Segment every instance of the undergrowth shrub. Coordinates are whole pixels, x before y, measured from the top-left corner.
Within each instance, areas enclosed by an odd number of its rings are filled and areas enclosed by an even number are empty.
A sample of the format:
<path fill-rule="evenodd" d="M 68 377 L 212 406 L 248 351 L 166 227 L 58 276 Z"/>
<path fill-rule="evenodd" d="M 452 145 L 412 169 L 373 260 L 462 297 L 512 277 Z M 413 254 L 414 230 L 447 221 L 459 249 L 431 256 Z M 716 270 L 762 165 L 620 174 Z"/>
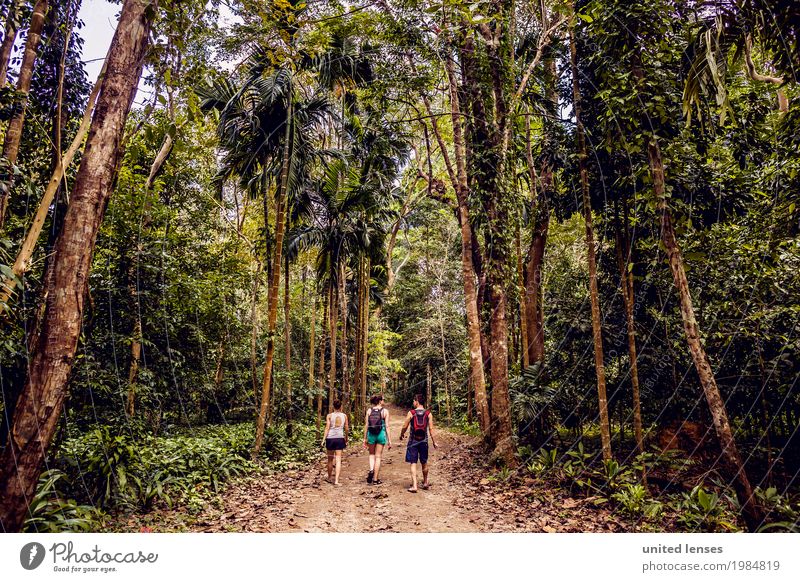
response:
<path fill-rule="evenodd" d="M 265 431 L 261 466 L 250 459 L 255 434 L 252 422 L 227 425 L 217 425 L 179 431 L 173 434 L 155 437 L 134 431 L 116 435 L 107 425 L 64 440 L 51 465 L 57 468 L 42 474 L 26 528 L 30 531 L 90 531 L 103 520 L 104 512 L 148 512 L 159 504 L 170 507 L 177 504 L 184 506 L 192 513 L 200 512 L 210 496 L 218 492 L 225 483 L 237 477 L 258 472 L 263 468 L 278 471 L 304 464 L 319 453 L 314 426 L 294 424 L 292 439 L 286 438 L 285 426 L 269 426 Z"/>

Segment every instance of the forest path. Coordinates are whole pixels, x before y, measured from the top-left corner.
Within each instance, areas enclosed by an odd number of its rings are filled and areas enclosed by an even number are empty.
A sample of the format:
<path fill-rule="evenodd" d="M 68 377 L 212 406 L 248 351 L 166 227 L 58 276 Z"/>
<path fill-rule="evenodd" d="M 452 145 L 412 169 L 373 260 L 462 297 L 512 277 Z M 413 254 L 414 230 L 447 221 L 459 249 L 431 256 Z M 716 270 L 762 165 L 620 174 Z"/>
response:
<path fill-rule="evenodd" d="M 405 461 L 405 446 L 408 440 L 398 441 L 407 410 L 389 405 L 390 415 L 389 427 L 394 446 L 384 451 L 380 485 L 367 485 L 368 453 L 361 442 L 351 442 L 343 454 L 340 487 L 326 482 L 325 457 L 302 469 L 268 475 L 231 485 L 224 491 L 222 508 L 208 508 L 190 528 L 196 531 L 295 532 L 473 532 L 504 531 L 509 532 L 606 531 L 618 529 L 613 520 L 573 499 L 554 497 L 552 492 L 538 490 L 529 483 L 510 486 L 489 478 L 482 463 L 476 463 L 475 455 L 483 454 L 477 438 L 436 428 L 438 449 L 430 448 L 430 490 L 411 493 L 405 490 L 411 483 L 409 466 Z"/>
<path fill-rule="evenodd" d="M 201 528 L 206 531 L 335 532 L 466 532 L 479 530 L 474 515 L 456 504 L 465 492 L 453 478 L 449 468 L 453 461 L 469 454 L 469 445 L 476 445 L 474 438 L 455 434 L 445 430 L 436 430 L 438 449 L 430 448 L 430 489 L 413 494 L 405 490 L 411 483 L 409 466 L 405 461 L 405 446 L 409 440 L 398 441 L 407 410 L 390 405 L 389 427 L 394 447 L 384 448 L 380 476 L 383 483 L 379 485 L 367 485 L 368 453 L 361 441 L 351 441 L 342 456 L 341 487 L 326 482 L 326 457 L 303 469 L 266 476 L 256 481 L 232 486 L 225 493 L 225 510 L 211 526 Z"/>

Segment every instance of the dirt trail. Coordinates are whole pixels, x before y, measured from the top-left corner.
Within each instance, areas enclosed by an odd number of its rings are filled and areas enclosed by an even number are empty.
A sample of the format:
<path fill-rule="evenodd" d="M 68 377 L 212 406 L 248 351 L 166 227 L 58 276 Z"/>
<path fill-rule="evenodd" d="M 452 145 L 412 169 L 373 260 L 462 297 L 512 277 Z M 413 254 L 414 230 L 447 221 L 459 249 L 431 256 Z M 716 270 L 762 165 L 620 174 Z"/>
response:
<path fill-rule="evenodd" d="M 210 509 L 191 526 L 195 531 L 296 532 L 412 532 L 561 531 L 607 531 L 612 528 L 596 515 L 590 517 L 572 500 L 533 497 L 517 488 L 500 487 L 475 465 L 474 460 L 480 449 L 475 438 L 436 429 L 438 449 L 430 448 L 430 489 L 413 494 L 405 490 L 410 484 L 409 466 L 404 462 L 407 439 L 399 442 L 399 434 L 407 411 L 391 405 L 389 426 L 394 447 L 384 451 L 380 485 L 367 485 L 368 453 L 361 442 L 352 442 L 343 455 L 340 487 L 326 482 L 325 457 L 305 468 L 262 477 L 234 485 L 225 490 L 222 509 Z"/>

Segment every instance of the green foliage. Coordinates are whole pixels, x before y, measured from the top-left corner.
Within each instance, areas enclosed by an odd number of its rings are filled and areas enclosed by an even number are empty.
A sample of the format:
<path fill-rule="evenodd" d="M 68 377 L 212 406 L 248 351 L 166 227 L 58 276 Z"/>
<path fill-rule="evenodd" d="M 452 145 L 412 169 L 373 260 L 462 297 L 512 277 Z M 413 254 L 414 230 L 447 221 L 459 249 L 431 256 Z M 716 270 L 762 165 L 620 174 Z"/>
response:
<path fill-rule="evenodd" d="M 518 377 L 510 381 L 510 394 L 512 410 L 515 419 L 520 427 L 529 427 L 535 423 L 544 426 L 550 427 L 555 419 L 555 413 L 552 407 L 559 401 L 559 390 L 554 386 L 541 383 L 541 367 L 538 363 L 523 370 Z"/>
<path fill-rule="evenodd" d="M 471 436 L 477 437 L 481 435 L 480 425 L 475 421 L 468 421 L 466 416 L 458 415 L 448 427 L 448 430 Z"/>
<path fill-rule="evenodd" d="M 211 426 L 172 436 L 131 438 L 128 434 L 114 435 L 108 427 L 97 428 L 84 435 L 67 440 L 62 447 L 60 458 L 67 474 L 72 475 L 69 491 L 78 497 L 84 491 L 88 502 L 107 510 L 148 511 L 158 504 L 168 505 L 185 504 L 196 510 L 202 506 L 206 498 L 221 491 L 224 484 L 235 478 L 259 471 L 258 466 L 248 459 L 254 438 L 254 426 L 250 423 Z M 287 439 L 282 427 L 270 426 L 265 433 L 264 460 L 268 469 L 281 470 L 304 463 L 317 454 L 315 428 L 296 423 L 293 440 Z"/>
<path fill-rule="evenodd" d="M 619 511 L 632 518 L 643 518 L 647 520 L 654 520 L 660 517 L 664 508 L 662 503 L 655 499 L 650 498 L 648 491 L 642 484 L 626 484 L 617 491 L 611 494 L 611 499 L 616 502 Z"/>
<path fill-rule="evenodd" d="M 722 497 L 715 491 L 708 491 L 701 485 L 697 485 L 690 492 L 682 494 L 680 499 L 674 505 L 678 513 L 677 522 L 690 531 L 714 532 L 739 531 L 733 505 L 729 498 Z"/>
<path fill-rule="evenodd" d="M 800 507 L 796 504 L 793 505 L 788 497 L 779 493 L 775 487 L 768 487 L 766 490 L 759 487 L 754 490 L 757 501 L 767 512 L 764 523 L 758 531 L 785 531 L 800 532 Z"/>
<path fill-rule="evenodd" d="M 57 469 L 50 469 L 41 474 L 37 487 L 35 496 L 29 504 L 28 511 L 29 516 L 25 521 L 23 528 L 25 532 L 50 533 L 79 532 L 95 531 L 102 523 L 104 518 L 103 513 L 92 505 L 82 505 L 71 499 L 66 499 L 59 492 L 59 481 L 64 482 L 68 479 L 63 472 Z"/>
<path fill-rule="evenodd" d="M 502 467 L 492 472 L 487 478 L 491 482 L 504 482 L 508 481 L 512 474 L 512 470 L 507 467 Z"/>

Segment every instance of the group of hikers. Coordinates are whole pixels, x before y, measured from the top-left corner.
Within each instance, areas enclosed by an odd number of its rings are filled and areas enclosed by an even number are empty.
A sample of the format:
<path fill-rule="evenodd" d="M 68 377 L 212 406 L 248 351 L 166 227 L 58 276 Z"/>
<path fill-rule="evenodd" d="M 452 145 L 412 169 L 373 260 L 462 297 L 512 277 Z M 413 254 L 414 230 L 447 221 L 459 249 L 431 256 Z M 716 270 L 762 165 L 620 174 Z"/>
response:
<path fill-rule="evenodd" d="M 418 490 L 417 462 L 421 465 L 423 479 L 420 487 L 424 490 L 429 489 L 428 472 L 429 442 L 437 449 L 434 431 L 434 420 L 431 411 L 425 408 L 426 401 L 424 395 L 418 393 L 414 398 L 413 409 L 408 412 L 399 436 L 401 442 L 409 430 L 409 440 L 406 450 L 405 460 L 410 466 L 412 484 L 406 490 L 415 494 Z M 384 399 L 380 393 L 370 397 L 370 406 L 365 413 L 363 446 L 369 450 L 369 467 L 366 482 L 371 485 L 381 485 L 380 472 L 383 451 L 385 447 L 392 448 L 391 434 L 389 428 L 389 411 L 384 405 Z M 328 481 L 337 486 L 341 485 L 340 479 L 342 451 L 347 447 L 347 437 L 349 433 L 349 425 L 348 416 L 342 412 L 342 402 L 336 399 L 332 404 L 334 411 L 327 415 L 322 445 L 327 449 L 327 467 Z"/>

